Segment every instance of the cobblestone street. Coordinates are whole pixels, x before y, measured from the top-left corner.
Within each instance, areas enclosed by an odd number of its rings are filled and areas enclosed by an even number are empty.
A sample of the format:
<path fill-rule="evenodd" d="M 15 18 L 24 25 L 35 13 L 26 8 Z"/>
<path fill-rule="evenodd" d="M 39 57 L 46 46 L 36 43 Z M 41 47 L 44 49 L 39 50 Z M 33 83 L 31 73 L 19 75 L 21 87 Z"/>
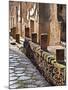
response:
<path fill-rule="evenodd" d="M 22 88 L 26 88 L 30 87 L 28 88 L 42 87 L 50 86 L 50 85 L 39 72 L 36 68 L 31 62 L 25 55 L 25 54 L 20 51 L 16 46 L 17 45 L 10 45 L 9 54 L 9 88 L 12 89 Z"/>

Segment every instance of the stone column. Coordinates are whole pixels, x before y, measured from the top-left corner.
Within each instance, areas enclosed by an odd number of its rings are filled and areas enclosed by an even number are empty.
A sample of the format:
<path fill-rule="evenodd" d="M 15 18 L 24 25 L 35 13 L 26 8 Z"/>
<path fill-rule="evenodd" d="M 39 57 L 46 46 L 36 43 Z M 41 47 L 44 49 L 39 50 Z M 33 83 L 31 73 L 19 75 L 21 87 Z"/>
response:
<path fill-rule="evenodd" d="M 37 33 L 33 32 L 31 38 L 32 36 L 32 42 L 37 43 Z"/>
<path fill-rule="evenodd" d="M 60 44 L 60 37 L 61 39 L 60 34 L 60 26 L 57 19 L 57 5 L 55 4 L 51 4 L 50 7 L 50 30 L 49 34 L 50 32 L 49 37 L 49 46 L 54 46 Z"/>
<path fill-rule="evenodd" d="M 20 34 L 22 37 L 22 2 L 20 2 Z"/>
<path fill-rule="evenodd" d="M 16 32 L 17 34 L 19 30 L 18 29 L 18 6 L 16 6 L 16 30 L 17 28 Z"/>
<path fill-rule="evenodd" d="M 50 23 L 49 18 L 50 20 L 50 4 L 42 3 L 40 3 L 39 6 L 39 42 L 40 40 L 41 37 L 40 37 L 42 33 L 48 33 L 49 31 L 49 27 Z"/>
<path fill-rule="evenodd" d="M 40 41 L 41 49 L 46 50 L 47 50 L 48 40 L 48 34 L 47 33 L 43 33 L 42 35 L 41 33 L 41 40 Z"/>

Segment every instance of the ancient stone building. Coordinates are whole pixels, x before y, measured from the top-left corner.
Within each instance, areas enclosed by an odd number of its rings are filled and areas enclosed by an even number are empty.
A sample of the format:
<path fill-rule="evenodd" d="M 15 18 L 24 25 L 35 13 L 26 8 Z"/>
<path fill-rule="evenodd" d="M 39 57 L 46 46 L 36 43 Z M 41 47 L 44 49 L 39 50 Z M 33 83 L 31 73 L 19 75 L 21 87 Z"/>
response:
<path fill-rule="evenodd" d="M 56 43 L 60 43 L 61 40 L 65 40 L 66 36 L 65 38 L 66 22 L 65 24 L 66 20 L 66 15 L 65 10 L 66 12 L 66 7 L 65 5 L 61 5 L 55 4 L 57 5 L 53 4 L 37 3 L 33 3 L 27 2 L 29 3 L 25 2 L 18 2 L 10 1 L 9 6 L 10 10 L 9 11 L 10 16 L 9 14 L 10 18 L 9 16 L 10 22 L 9 21 L 10 25 L 10 28 L 16 27 L 17 31 L 17 33 L 18 33 L 22 36 L 24 37 L 24 33 L 26 33 L 24 31 L 25 27 L 29 27 L 29 33 L 31 38 L 31 33 L 34 32 L 38 33 L 37 34 L 37 42 L 40 43 L 40 37 L 42 33 L 47 33 L 48 35 L 48 45 L 55 45 Z M 55 32 L 53 30 L 54 28 Z M 52 39 L 53 36 L 53 41 Z M 54 25 L 55 24 L 57 25 Z M 60 36 L 57 36 L 58 35 Z"/>
<path fill-rule="evenodd" d="M 16 41 L 17 42 L 19 43 L 20 41 L 20 37 L 21 37 L 26 41 L 24 42 L 28 44 L 27 45 L 25 44 L 24 46 L 26 50 L 26 54 L 30 59 L 34 59 L 33 62 L 36 63 L 41 70 L 42 71 L 44 71 L 44 76 L 46 77 L 48 73 L 49 77 L 48 75 L 47 79 L 52 81 L 55 85 L 64 85 L 65 83 L 66 76 L 65 75 L 65 69 L 66 71 L 65 62 L 65 57 L 64 50 L 65 52 L 65 47 L 62 43 L 63 41 L 65 45 L 66 43 L 66 5 L 56 4 L 41 3 L 29 2 L 10 1 L 9 4 L 9 27 L 11 34 Z M 61 76 L 65 78 L 63 78 L 59 77 Z M 56 70 L 57 68 L 57 72 Z M 53 75 L 54 73 L 54 77 Z M 56 77 L 57 75 L 57 79 Z M 51 79 L 48 79 L 49 78 Z"/>

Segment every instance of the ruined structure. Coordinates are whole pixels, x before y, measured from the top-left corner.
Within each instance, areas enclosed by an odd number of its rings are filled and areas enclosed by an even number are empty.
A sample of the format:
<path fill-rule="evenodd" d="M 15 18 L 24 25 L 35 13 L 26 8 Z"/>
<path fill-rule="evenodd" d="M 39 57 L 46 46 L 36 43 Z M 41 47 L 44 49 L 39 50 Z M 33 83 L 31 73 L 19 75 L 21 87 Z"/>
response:
<path fill-rule="evenodd" d="M 52 4 L 42 3 L 38 3 L 22 2 L 14 2 L 10 1 L 9 4 L 10 4 L 9 9 L 10 7 L 9 13 L 10 27 L 10 35 L 13 36 L 14 40 L 16 38 L 18 38 L 17 42 L 19 43 L 20 37 L 24 38 L 26 43 L 27 40 L 27 48 L 25 44 L 26 55 L 36 64 L 36 66 L 42 71 L 43 71 L 42 73 L 46 79 L 54 85 L 65 85 L 66 83 L 66 73 L 65 56 L 64 54 L 65 46 L 63 46 L 61 42 L 67 43 L 65 42 L 66 40 L 66 6 L 64 5 Z M 58 54 L 59 52 L 59 56 Z"/>
<path fill-rule="evenodd" d="M 22 36 L 23 35 L 24 37 L 25 26 L 30 28 L 30 36 L 31 38 L 31 33 L 34 32 L 38 33 L 37 34 L 37 42 L 40 43 L 40 37 L 42 33 L 48 33 L 49 35 L 48 34 L 49 38 L 49 43 L 47 44 L 52 45 L 54 45 L 61 42 L 62 38 L 61 40 L 62 35 L 61 37 L 62 30 L 64 33 L 66 32 L 64 32 L 66 28 L 65 24 L 66 20 L 66 9 L 65 5 L 52 4 L 38 3 L 33 3 L 27 2 L 29 3 L 25 2 L 17 2 L 11 1 L 9 7 L 10 5 L 10 13 L 9 11 L 10 16 L 9 14 L 10 18 L 9 16 L 10 22 L 9 21 L 10 25 L 10 28 L 16 27 L 17 28 L 20 35 Z M 54 34 L 54 35 L 51 34 L 55 33 Z M 64 37 L 65 40 L 65 35 Z M 44 14 L 43 12 L 44 10 Z M 63 24 L 64 22 L 64 26 Z M 64 34 L 62 34 L 64 35 L 66 34 Z M 57 40 L 56 38 L 57 36 Z M 54 42 L 52 41 L 54 40 Z M 52 39 L 53 37 L 53 40 Z"/>

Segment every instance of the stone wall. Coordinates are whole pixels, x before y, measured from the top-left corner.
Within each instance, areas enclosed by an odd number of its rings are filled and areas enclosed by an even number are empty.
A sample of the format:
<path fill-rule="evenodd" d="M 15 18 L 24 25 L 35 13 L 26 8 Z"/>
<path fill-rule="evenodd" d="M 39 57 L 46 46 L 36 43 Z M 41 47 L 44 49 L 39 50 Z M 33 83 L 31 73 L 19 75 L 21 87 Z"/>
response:
<path fill-rule="evenodd" d="M 49 53 L 42 50 L 39 45 L 36 44 L 31 41 L 32 40 L 26 39 L 24 43 L 24 46 L 26 50 L 26 54 L 29 59 L 30 57 L 30 60 L 34 63 L 41 73 L 45 78 L 46 80 L 47 78 L 47 81 L 54 85 L 58 86 L 65 85 L 66 81 L 66 69 L 65 65 L 57 63 L 55 55 L 53 55 Z"/>

